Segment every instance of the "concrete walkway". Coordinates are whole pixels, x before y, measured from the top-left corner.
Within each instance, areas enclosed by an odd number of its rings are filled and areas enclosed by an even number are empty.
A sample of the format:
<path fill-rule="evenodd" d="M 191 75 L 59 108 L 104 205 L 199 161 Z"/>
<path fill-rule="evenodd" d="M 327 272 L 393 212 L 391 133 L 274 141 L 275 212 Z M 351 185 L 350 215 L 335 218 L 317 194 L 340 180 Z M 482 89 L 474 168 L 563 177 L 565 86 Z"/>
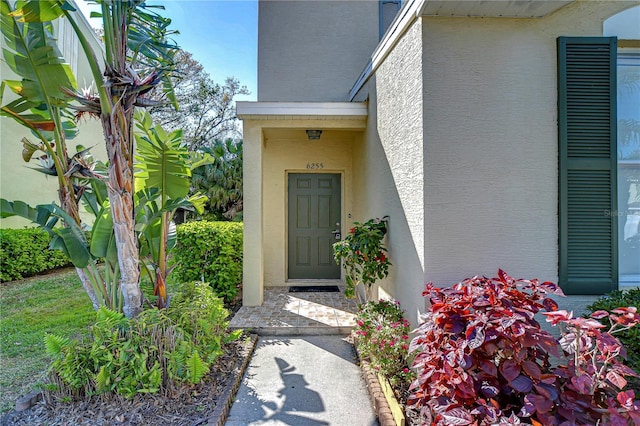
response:
<path fill-rule="evenodd" d="M 264 303 L 260 306 L 243 306 L 234 316 L 229 325 L 229 329 L 244 329 L 263 336 L 286 335 L 304 335 L 337 334 L 348 335 L 355 325 L 355 316 L 357 312 L 357 304 L 355 299 L 346 299 L 344 295 L 344 286 L 339 285 L 340 292 L 289 293 L 286 286 L 264 288 Z"/>
<path fill-rule="evenodd" d="M 226 426 L 251 425 L 285 425 L 316 426 L 325 425 L 348 426 L 369 426 L 378 425 L 359 367 L 355 363 L 355 355 L 352 345 L 345 341 L 343 337 L 335 335 L 317 335 L 313 336 L 261 336 L 229 414 Z"/>

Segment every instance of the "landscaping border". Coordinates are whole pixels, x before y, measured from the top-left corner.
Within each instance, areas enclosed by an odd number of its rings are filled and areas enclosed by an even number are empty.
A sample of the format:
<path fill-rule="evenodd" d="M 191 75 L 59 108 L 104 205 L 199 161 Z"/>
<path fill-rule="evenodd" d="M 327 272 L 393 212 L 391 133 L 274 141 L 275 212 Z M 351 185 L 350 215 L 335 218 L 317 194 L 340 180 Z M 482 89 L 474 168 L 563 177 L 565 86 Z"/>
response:
<path fill-rule="evenodd" d="M 215 408 L 209 415 L 194 425 L 223 426 L 226 420 L 234 398 L 236 394 L 254 351 L 258 340 L 258 335 L 252 333 L 242 340 L 241 356 L 237 361 L 232 372 L 236 378 L 226 386 L 220 395 Z M 27 410 L 39 402 L 42 398 L 42 392 L 35 391 L 19 399 L 16 404 L 16 408 L 13 413 Z M 10 417 L 12 412 L 8 412 L 0 416 L 0 423 L 4 424 Z"/>
<path fill-rule="evenodd" d="M 360 364 L 369 394 L 372 400 L 374 411 L 381 426 L 398 426 L 395 421 L 389 404 L 387 400 L 377 377 L 377 374 L 367 361 L 360 359 Z"/>
<path fill-rule="evenodd" d="M 383 390 L 378 378 L 378 373 L 373 369 L 368 361 L 364 360 L 359 351 L 357 345 L 357 338 L 352 335 L 352 343 L 360 365 L 368 392 L 372 401 L 374 412 L 376 415 L 381 426 L 403 426 L 396 423 L 391 407 Z"/>
<path fill-rule="evenodd" d="M 243 352 L 243 360 L 234 367 L 235 380 L 227 386 L 221 394 L 219 402 L 213 412 L 208 418 L 206 425 L 209 426 L 223 426 L 226 421 L 235 396 L 238 390 L 243 377 L 256 346 L 258 339 L 258 335 L 252 333 L 247 340 Z"/>

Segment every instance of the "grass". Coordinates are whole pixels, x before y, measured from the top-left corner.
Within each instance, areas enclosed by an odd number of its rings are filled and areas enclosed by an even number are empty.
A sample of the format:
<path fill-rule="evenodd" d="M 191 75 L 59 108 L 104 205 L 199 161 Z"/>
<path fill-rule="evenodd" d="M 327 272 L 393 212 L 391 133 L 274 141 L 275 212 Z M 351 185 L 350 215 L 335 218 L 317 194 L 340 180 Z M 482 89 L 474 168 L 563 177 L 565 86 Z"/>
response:
<path fill-rule="evenodd" d="M 42 383 L 47 373 L 49 359 L 46 354 L 44 344 L 44 336 L 48 333 L 71 337 L 83 334 L 96 317 L 91 304 L 74 270 L 70 270 L 43 277 L 35 277 L 20 281 L 5 283 L 0 286 L 0 366 L 0 413 L 13 409 L 17 399 L 38 388 L 38 384 Z"/>

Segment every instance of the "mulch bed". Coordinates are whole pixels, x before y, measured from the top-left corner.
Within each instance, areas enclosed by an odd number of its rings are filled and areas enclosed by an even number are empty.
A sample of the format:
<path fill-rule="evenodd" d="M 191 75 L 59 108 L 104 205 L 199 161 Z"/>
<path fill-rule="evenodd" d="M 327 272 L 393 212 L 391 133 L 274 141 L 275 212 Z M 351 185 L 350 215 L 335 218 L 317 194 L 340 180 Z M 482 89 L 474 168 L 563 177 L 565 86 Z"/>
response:
<path fill-rule="evenodd" d="M 163 424 L 196 426 L 205 424 L 222 425 L 228 412 L 229 407 L 256 343 L 256 336 L 243 338 L 226 346 L 224 354 L 220 356 L 205 379 L 196 386 L 184 386 L 171 392 L 160 393 L 153 395 L 139 395 L 130 400 L 117 396 L 95 396 L 82 401 L 66 402 L 51 400 L 47 402 L 41 398 L 39 402 L 30 409 L 20 412 L 10 412 L 0 417 L 0 425 L 47 425 L 51 426 L 68 425 L 142 426 Z"/>

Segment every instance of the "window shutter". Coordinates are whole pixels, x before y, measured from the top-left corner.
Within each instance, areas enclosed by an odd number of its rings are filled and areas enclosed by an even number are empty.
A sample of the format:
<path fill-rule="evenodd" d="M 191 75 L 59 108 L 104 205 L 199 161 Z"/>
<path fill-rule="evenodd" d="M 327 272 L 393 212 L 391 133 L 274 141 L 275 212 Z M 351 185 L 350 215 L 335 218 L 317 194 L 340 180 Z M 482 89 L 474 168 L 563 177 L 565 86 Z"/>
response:
<path fill-rule="evenodd" d="M 559 140 L 559 272 L 560 284 L 566 294 L 602 294 L 617 289 L 618 279 L 616 193 L 617 166 L 616 147 L 616 71 L 617 38 L 559 37 L 558 42 L 558 118 Z"/>

